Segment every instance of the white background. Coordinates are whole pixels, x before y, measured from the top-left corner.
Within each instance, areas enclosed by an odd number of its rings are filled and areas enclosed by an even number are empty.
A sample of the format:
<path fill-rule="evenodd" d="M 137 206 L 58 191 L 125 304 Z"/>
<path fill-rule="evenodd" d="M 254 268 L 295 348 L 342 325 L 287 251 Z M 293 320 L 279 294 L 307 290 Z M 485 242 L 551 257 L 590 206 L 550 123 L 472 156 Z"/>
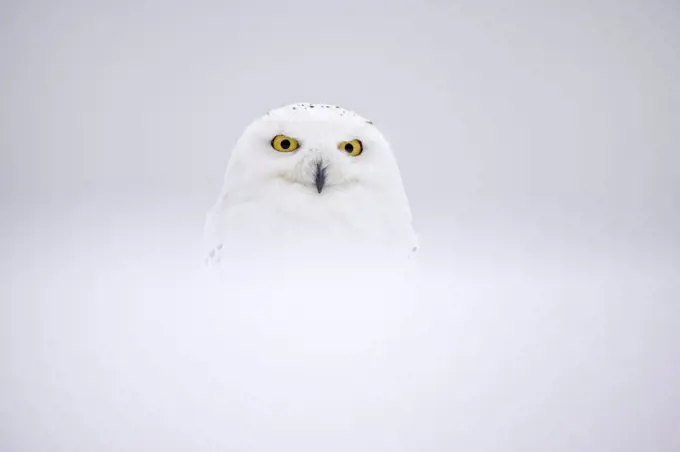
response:
<path fill-rule="evenodd" d="M 672 1 L 480 1 L 100 2 L 4 0 L 0 12 L 0 451 L 262 451 L 266 450 L 443 451 L 680 451 L 680 333 L 680 6 Z M 330 291 L 310 305 L 294 300 L 290 293 L 262 293 L 260 288 L 225 298 L 201 279 L 199 246 L 205 213 L 217 196 L 230 149 L 246 125 L 271 108 L 293 102 L 333 103 L 370 118 L 391 141 L 399 162 L 421 240 L 423 275 L 413 291 L 389 298 L 377 288 L 356 287 L 357 297 Z M 350 269 L 338 278 L 345 287 L 353 277 Z"/>

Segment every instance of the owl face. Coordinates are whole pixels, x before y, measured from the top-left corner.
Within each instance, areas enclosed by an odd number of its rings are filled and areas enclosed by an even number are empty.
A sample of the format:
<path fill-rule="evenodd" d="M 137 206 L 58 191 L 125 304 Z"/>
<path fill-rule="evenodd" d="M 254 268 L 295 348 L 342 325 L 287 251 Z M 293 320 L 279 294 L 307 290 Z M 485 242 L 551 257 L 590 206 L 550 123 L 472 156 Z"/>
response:
<path fill-rule="evenodd" d="M 314 255 L 323 250 L 324 256 L 365 255 L 372 249 L 377 255 L 410 252 L 417 241 L 412 227 L 409 203 L 403 187 L 399 170 L 389 145 L 381 133 L 371 122 L 352 112 L 331 105 L 293 104 L 273 110 L 248 126 L 233 150 L 225 173 L 222 191 L 209 216 L 206 229 L 212 244 L 229 243 L 230 255 L 252 256 L 256 248 L 267 255 L 304 256 Z"/>
<path fill-rule="evenodd" d="M 317 196 L 322 196 L 337 190 L 346 190 L 358 185 L 379 187 L 383 184 L 401 184 L 397 167 L 388 144 L 383 136 L 371 122 L 352 112 L 331 105 L 295 104 L 276 109 L 251 124 L 238 141 L 229 165 L 235 167 L 229 172 L 241 174 L 248 181 L 255 181 L 259 184 L 266 183 L 289 184 L 306 188 Z"/>

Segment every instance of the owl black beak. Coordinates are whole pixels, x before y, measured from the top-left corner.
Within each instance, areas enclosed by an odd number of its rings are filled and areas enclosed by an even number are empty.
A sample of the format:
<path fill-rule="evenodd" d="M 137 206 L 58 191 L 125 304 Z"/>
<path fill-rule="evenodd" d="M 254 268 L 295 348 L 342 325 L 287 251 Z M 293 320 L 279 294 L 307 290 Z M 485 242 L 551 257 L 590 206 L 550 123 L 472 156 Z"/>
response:
<path fill-rule="evenodd" d="M 320 195 L 324 187 L 326 180 L 326 175 L 327 167 L 322 164 L 324 163 L 320 161 L 316 163 L 315 170 L 315 183 L 317 190 Z"/>

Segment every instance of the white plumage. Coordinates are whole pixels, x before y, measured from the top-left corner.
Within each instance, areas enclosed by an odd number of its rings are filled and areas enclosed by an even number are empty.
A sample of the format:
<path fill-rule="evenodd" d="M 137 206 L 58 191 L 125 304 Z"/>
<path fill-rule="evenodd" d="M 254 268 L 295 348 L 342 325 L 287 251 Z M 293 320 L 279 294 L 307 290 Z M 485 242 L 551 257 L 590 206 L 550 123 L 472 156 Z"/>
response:
<path fill-rule="evenodd" d="M 417 239 L 411 224 L 411 212 L 398 167 L 388 142 L 374 125 L 361 116 L 336 106 L 315 104 L 293 104 L 273 110 L 249 125 L 236 144 L 226 170 L 223 187 L 217 201 L 207 217 L 205 233 L 208 247 L 208 262 L 217 263 L 231 257 L 241 259 L 257 257 L 308 258 L 310 262 L 317 262 L 337 251 L 359 259 L 377 255 L 384 257 L 409 256 L 417 247 Z M 275 148 L 275 136 L 282 145 Z"/>

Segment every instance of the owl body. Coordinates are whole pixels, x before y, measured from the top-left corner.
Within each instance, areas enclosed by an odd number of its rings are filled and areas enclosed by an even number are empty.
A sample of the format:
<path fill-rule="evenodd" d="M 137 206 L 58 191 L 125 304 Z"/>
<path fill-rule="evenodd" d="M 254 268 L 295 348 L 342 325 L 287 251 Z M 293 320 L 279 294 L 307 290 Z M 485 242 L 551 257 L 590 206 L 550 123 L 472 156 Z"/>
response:
<path fill-rule="evenodd" d="M 237 142 L 226 170 L 222 192 L 207 218 L 206 231 L 210 262 L 221 261 L 226 257 L 241 259 L 255 257 L 321 257 L 341 254 L 357 257 L 380 256 L 409 256 L 417 246 L 417 239 L 411 224 L 411 213 L 398 168 L 387 141 L 373 124 L 355 113 L 330 105 L 294 104 L 274 110 L 251 124 Z"/>

